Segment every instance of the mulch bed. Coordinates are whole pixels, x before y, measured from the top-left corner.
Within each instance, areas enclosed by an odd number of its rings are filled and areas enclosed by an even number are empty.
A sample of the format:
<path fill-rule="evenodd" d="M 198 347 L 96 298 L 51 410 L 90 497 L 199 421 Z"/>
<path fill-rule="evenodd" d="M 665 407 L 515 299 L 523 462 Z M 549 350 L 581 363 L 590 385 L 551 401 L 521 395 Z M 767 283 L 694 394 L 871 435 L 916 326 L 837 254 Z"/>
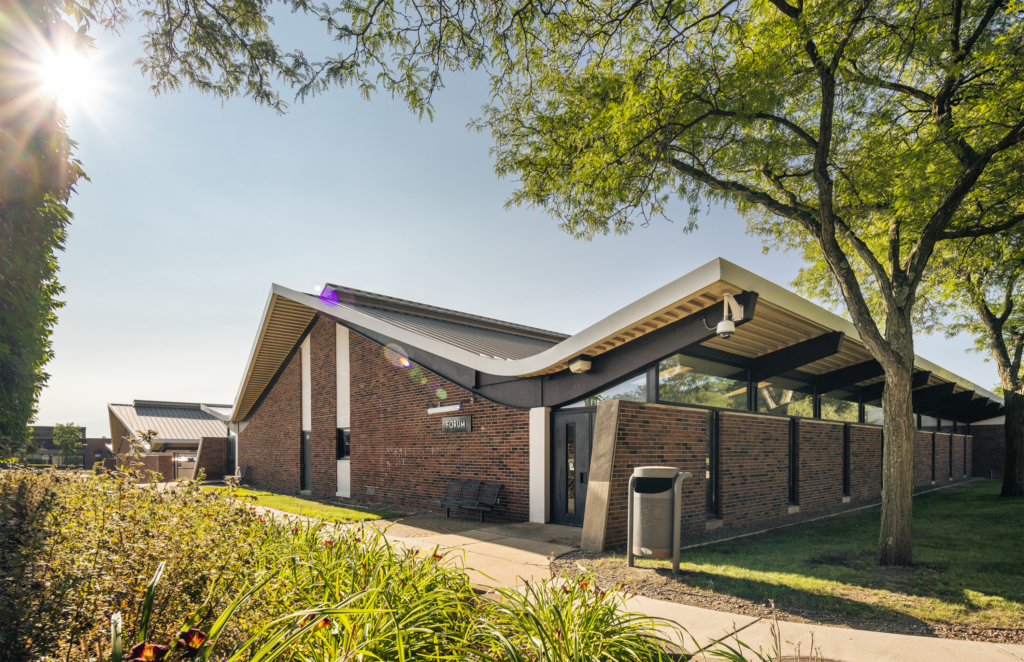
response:
<path fill-rule="evenodd" d="M 872 631 L 964 640 L 1014 644 L 1024 644 L 1024 629 L 982 629 L 942 623 L 930 623 L 908 618 L 892 620 L 860 619 L 825 611 L 789 604 L 776 602 L 774 612 L 770 604 L 718 594 L 695 587 L 687 578 L 691 573 L 681 570 L 680 575 L 673 577 L 670 568 L 639 567 L 627 567 L 623 558 L 611 559 L 612 554 L 576 551 L 555 559 L 552 564 L 552 571 L 572 577 L 582 572 L 577 564 L 594 572 L 601 586 L 611 586 L 621 583 L 631 586 L 638 595 L 713 610 L 769 619 L 776 615 L 778 620 Z"/>

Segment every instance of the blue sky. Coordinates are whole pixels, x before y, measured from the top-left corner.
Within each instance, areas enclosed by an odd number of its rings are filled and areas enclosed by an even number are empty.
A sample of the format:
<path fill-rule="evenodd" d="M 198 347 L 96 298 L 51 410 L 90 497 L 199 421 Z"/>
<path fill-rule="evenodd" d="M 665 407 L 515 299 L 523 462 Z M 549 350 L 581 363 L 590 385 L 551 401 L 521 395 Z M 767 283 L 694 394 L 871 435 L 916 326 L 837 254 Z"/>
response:
<path fill-rule="evenodd" d="M 53 341 L 57 358 L 47 367 L 52 376 L 41 398 L 39 425 L 71 421 L 88 427 L 89 437 L 110 436 L 105 403 L 146 399 L 230 402 L 235 395 L 272 281 L 306 292 L 326 281 L 569 333 L 575 332 L 714 257 L 724 257 L 782 285 L 788 285 L 801 265 L 798 256 L 775 252 L 763 256 L 760 239 L 744 235 L 745 223 L 732 210 L 712 209 L 695 234 L 685 234 L 680 224 L 658 220 L 625 236 L 577 242 L 558 230 L 556 221 L 537 209 L 503 209 L 514 182 L 497 180 L 489 154 L 490 136 L 465 129 L 487 98 L 487 81 L 480 75 L 451 75 L 437 97 L 435 122 L 421 121 L 386 95 L 366 102 L 353 90 L 337 90 L 294 106 L 284 117 L 243 99 L 225 103 L 191 90 L 155 98 L 132 61 L 141 53 L 134 27 L 120 37 L 100 33 L 93 64 L 104 84 L 91 112 L 71 108 L 70 127 L 91 182 L 83 183 L 70 205 L 75 215 L 59 277 L 68 290 Z M 994 366 L 976 354 L 966 354 L 967 338 L 922 337 L 916 352 L 989 389 L 997 382 Z M 321 32 L 288 15 L 277 31 L 287 43 L 324 42 Z M 680 205 L 673 214 L 682 221 L 686 212 Z"/>

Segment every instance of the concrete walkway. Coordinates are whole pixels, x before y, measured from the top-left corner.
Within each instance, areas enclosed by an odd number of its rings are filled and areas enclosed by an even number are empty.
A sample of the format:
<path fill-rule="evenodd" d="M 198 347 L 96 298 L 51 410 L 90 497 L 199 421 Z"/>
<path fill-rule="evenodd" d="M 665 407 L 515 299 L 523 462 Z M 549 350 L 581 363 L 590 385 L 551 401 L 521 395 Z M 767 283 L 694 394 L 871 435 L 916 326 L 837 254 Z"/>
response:
<path fill-rule="evenodd" d="M 457 552 L 451 556 L 454 563 L 466 570 L 474 584 L 484 587 L 517 586 L 526 581 L 537 581 L 550 578 L 550 562 L 557 557 L 579 548 L 582 529 L 548 524 L 522 523 L 510 524 L 486 523 L 460 518 L 446 518 L 442 515 L 419 515 L 400 519 L 397 523 L 377 522 L 369 523 L 385 530 L 385 536 L 390 540 L 411 547 L 426 549 L 436 547 Z"/>
<path fill-rule="evenodd" d="M 989 662 L 1024 662 L 1024 646 L 978 642 L 884 633 L 783 621 L 778 621 L 778 627 L 783 648 L 779 652 L 784 656 L 808 656 L 816 652 L 823 660 L 841 662 L 962 662 L 975 660 Z M 771 621 L 754 617 L 737 615 L 638 596 L 626 601 L 628 610 L 667 619 L 683 625 L 697 643 L 688 638 L 683 647 L 688 651 L 696 651 L 718 640 L 737 648 L 737 639 L 755 651 L 771 651 L 775 644 Z M 712 662 L 715 658 L 698 655 L 696 659 L 706 662 Z M 662 633 L 677 642 L 669 629 Z"/>

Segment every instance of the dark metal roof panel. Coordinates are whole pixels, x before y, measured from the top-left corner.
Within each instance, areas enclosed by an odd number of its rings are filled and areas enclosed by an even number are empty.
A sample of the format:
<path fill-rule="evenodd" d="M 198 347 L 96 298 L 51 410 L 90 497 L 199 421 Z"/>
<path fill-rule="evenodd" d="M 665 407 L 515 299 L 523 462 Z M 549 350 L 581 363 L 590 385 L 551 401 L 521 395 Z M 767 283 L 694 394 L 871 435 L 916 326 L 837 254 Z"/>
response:
<path fill-rule="evenodd" d="M 459 323 L 357 304 L 353 307 L 360 312 L 398 327 L 458 348 L 491 358 L 510 360 L 521 359 L 538 354 L 555 345 L 556 342 Z"/>

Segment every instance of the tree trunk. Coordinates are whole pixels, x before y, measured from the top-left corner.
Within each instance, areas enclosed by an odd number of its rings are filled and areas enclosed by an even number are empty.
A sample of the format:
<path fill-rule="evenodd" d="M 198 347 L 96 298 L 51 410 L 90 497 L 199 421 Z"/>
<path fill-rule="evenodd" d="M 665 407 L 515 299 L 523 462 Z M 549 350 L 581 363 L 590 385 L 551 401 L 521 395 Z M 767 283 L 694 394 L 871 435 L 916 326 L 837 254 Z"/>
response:
<path fill-rule="evenodd" d="M 1024 496 L 1024 393 L 1014 391 L 1004 388 L 1005 414 L 1004 430 L 1006 446 L 1006 456 L 1001 497 L 1017 497 Z"/>
<path fill-rule="evenodd" d="M 886 326 L 886 340 L 896 356 L 896 361 L 883 362 L 886 382 L 883 397 L 883 422 L 884 450 L 883 454 L 881 524 L 875 561 L 882 565 L 908 566 L 913 562 L 912 526 L 915 430 L 911 391 L 914 360 L 912 326 L 909 314 L 903 320 L 898 313 L 888 315 Z"/>

